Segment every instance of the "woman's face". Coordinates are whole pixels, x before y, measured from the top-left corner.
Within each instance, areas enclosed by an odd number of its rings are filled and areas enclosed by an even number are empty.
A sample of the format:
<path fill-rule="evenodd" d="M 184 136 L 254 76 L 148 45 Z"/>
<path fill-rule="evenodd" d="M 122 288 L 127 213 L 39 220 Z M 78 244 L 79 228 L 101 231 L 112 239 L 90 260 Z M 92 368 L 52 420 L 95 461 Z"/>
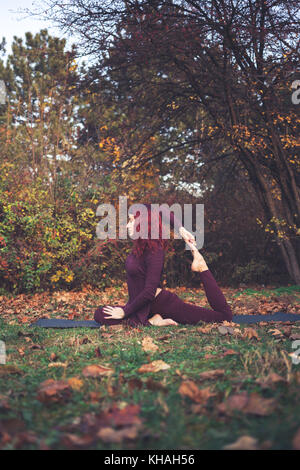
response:
<path fill-rule="evenodd" d="M 127 230 L 128 229 L 129 236 L 131 237 L 133 235 L 134 231 L 134 225 L 135 219 L 133 214 L 129 214 L 129 221 L 127 225 L 126 226 Z"/>

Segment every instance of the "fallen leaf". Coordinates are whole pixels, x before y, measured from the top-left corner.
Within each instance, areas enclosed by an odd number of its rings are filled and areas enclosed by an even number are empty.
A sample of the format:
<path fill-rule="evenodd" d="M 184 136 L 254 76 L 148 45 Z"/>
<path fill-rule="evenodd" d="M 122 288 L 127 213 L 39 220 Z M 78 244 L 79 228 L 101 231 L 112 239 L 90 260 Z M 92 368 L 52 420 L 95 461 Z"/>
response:
<path fill-rule="evenodd" d="M 68 379 L 67 380 L 72 389 L 77 391 L 81 389 L 83 385 L 83 381 L 77 377 L 72 377 Z"/>
<path fill-rule="evenodd" d="M 269 333 L 272 332 L 272 336 L 283 336 L 282 332 L 280 330 L 276 329 L 271 329 L 268 331 Z"/>
<path fill-rule="evenodd" d="M 275 407 L 276 403 L 274 398 L 265 399 L 255 392 L 254 392 L 249 395 L 249 400 L 245 408 L 244 412 L 261 416 L 266 416 L 272 413 Z"/>
<path fill-rule="evenodd" d="M 62 443 L 65 447 L 72 448 L 76 447 L 77 448 L 85 448 L 90 446 L 95 440 L 95 436 L 88 435 L 80 436 L 74 435 L 76 434 L 66 433 L 62 438 Z"/>
<path fill-rule="evenodd" d="M 164 385 L 160 382 L 153 380 L 150 376 L 145 383 L 146 387 L 150 390 L 155 391 L 159 390 L 164 392 L 168 390 L 167 389 L 165 385 Z"/>
<path fill-rule="evenodd" d="M 18 433 L 16 436 L 15 444 L 14 445 L 16 449 L 22 448 L 24 445 L 25 444 L 35 444 L 38 440 L 38 438 L 36 434 L 32 431 L 25 431 Z"/>
<path fill-rule="evenodd" d="M 244 435 L 246 436 L 242 436 L 235 441 L 234 443 L 227 445 L 222 448 L 225 450 L 259 450 L 258 444 L 257 443 L 257 439 L 254 438 L 250 436 Z"/>
<path fill-rule="evenodd" d="M 208 400 L 210 397 L 215 395 L 215 394 L 211 392 L 210 387 L 207 387 L 203 389 L 199 389 L 195 382 L 188 380 L 189 381 L 184 381 L 180 386 L 178 392 L 179 390 L 180 395 L 189 397 L 191 399 L 197 403 L 204 405 L 205 405 Z"/>
<path fill-rule="evenodd" d="M 82 371 L 82 374 L 86 377 L 91 377 L 96 378 L 102 376 L 109 376 L 113 374 L 114 370 L 110 368 L 103 366 L 95 364 L 94 364 L 86 366 Z"/>
<path fill-rule="evenodd" d="M 8 398 L 6 396 L 2 395 L 0 395 L 0 411 L 6 411 L 11 409 L 10 405 L 9 404 Z"/>
<path fill-rule="evenodd" d="M 95 353 L 96 357 L 102 357 L 102 353 L 99 346 L 96 348 L 95 349 Z"/>
<path fill-rule="evenodd" d="M 221 325 L 223 326 L 218 326 L 218 330 L 221 335 L 234 334 L 234 329 L 232 327 Z"/>
<path fill-rule="evenodd" d="M 157 338 L 157 340 L 162 341 L 169 342 L 168 340 L 171 336 L 171 334 L 166 334 L 162 336 Z"/>
<path fill-rule="evenodd" d="M 19 348 L 17 349 L 20 356 L 23 357 L 25 354 L 24 346 L 23 348 Z"/>
<path fill-rule="evenodd" d="M 217 409 L 222 413 L 226 414 L 230 414 L 234 411 L 242 411 L 245 407 L 248 402 L 248 396 L 247 392 L 243 392 L 239 394 L 232 395 L 228 397 L 226 401 L 217 405 Z"/>
<path fill-rule="evenodd" d="M 300 334 L 298 333 L 294 333 L 292 334 L 288 337 L 292 340 L 299 340 L 300 338 Z"/>
<path fill-rule="evenodd" d="M 123 325 L 119 325 L 119 324 L 117 325 L 109 325 L 108 328 L 109 330 L 113 330 L 114 331 L 119 332 L 124 330 L 124 326 Z"/>
<path fill-rule="evenodd" d="M 21 370 L 14 366 L 13 365 L 1 364 L 0 367 L 0 376 L 2 376 L 10 374 L 21 374 L 22 372 Z"/>
<path fill-rule="evenodd" d="M 266 416 L 272 413 L 275 407 L 275 401 L 273 398 L 265 399 L 255 392 L 248 395 L 246 391 L 239 394 L 233 395 L 224 402 L 218 405 L 217 407 L 220 412 L 226 414 L 230 414 L 235 411 L 240 411 L 246 414 L 252 414 L 262 416 Z"/>
<path fill-rule="evenodd" d="M 197 327 L 196 330 L 197 332 L 206 334 L 210 333 L 213 328 L 213 326 L 212 325 L 208 325 L 204 327 Z"/>
<path fill-rule="evenodd" d="M 127 381 L 129 391 L 131 392 L 135 389 L 141 389 L 143 387 L 143 383 L 140 379 L 136 378 L 131 378 L 133 379 L 128 380 L 128 383 Z"/>
<path fill-rule="evenodd" d="M 40 384 L 37 397 L 39 401 L 47 404 L 56 402 L 65 401 L 70 398 L 71 394 L 71 389 L 70 384 L 66 381 L 62 380 L 56 381 L 52 379 L 48 379 Z"/>
<path fill-rule="evenodd" d="M 300 428 L 299 428 L 294 437 L 292 441 L 292 445 L 294 450 L 300 450 Z"/>
<path fill-rule="evenodd" d="M 143 350 L 146 352 L 156 352 L 160 348 L 155 344 L 150 336 L 145 336 L 147 337 L 143 338 L 142 345 Z"/>
<path fill-rule="evenodd" d="M 119 443 L 126 439 L 132 440 L 137 438 L 139 428 L 135 426 L 131 426 L 118 430 L 113 429 L 115 428 L 108 427 L 104 427 L 100 429 L 97 433 L 97 437 L 101 439 L 103 441 L 107 443 Z"/>
<path fill-rule="evenodd" d="M 239 352 L 236 351 L 232 349 L 229 349 L 225 350 L 224 354 L 223 352 L 221 356 L 224 357 L 228 356 L 229 355 L 239 355 Z"/>
<path fill-rule="evenodd" d="M 101 394 L 98 392 L 90 392 L 89 395 L 91 403 L 99 403 L 99 402 L 101 398 Z"/>
<path fill-rule="evenodd" d="M 253 328 L 244 328 L 242 335 L 242 338 L 246 339 L 250 339 L 254 338 L 258 340 L 261 340 L 259 339 L 257 331 Z"/>
<path fill-rule="evenodd" d="M 153 372 L 153 373 L 158 372 L 164 370 L 166 370 L 170 368 L 170 365 L 161 360 L 155 360 L 150 363 L 142 365 L 138 370 L 138 372 L 142 373 Z"/>
<path fill-rule="evenodd" d="M 270 387 L 275 383 L 281 382 L 285 382 L 285 379 L 277 374 L 273 372 L 274 373 L 269 373 L 268 376 L 264 377 L 260 377 L 256 379 L 256 382 L 264 388 L 266 388 Z"/>
<path fill-rule="evenodd" d="M 53 362 L 52 364 L 52 362 L 48 364 L 48 367 L 52 368 L 59 367 L 65 368 L 67 367 L 67 363 L 57 362 Z"/>
<path fill-rule="evenodd" d="M 225 370 L 223 369 L 217 369 L 213 370 L 205 371 L 198 375 L 198 378 L 202 380 L 213 379 L 223 376 L 225 374 Z"/>
<path fill-rule="evenodd" d="M 57 357 L 56 353 L 51 353 L 50 356 L 50 360 L 52 361 L 56 361 L 58 359 L 58 355 Z"/>
<path fill-rule="evenodd" d="M 163 399 L 161 395 L 159 395 L 156 400 L 156 401 L 162 408 L 165 415 L 168 415 L 169 413 L 169 408 L 167 404 Z"/>
<path fill-rule="evenodd" d="M 79 344 L 82 345 L 87 344 L 92 342 L 88 336 L 86 336 L 84 337 L 79 340 Z"/>
<path fill-rule="evenodd" d="M 227 327 L 223 326 L 219 326 L 218 329 L 218 330 L 221 335 L 225 335 L 228 334 L 228 330 Z"/>

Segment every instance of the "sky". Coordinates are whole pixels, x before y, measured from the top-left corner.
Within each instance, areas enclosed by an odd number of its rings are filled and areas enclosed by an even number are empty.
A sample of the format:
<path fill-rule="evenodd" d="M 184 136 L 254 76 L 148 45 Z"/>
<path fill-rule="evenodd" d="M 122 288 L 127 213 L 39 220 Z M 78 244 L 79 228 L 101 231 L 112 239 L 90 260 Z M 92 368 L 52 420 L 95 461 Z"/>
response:
<path fill-rule="evenodd" d="M 11 45 L 14 35 L 21 37 L 25 40 L 25 32 L 29 31 L 33 33 L 33 34 L 38 32 L 44 28 L 48 29 L 49 34 L 54 35 L 60 38 L 65 37 L 57 27 L 55 27 L 52 21 L 36 17 L 31 16 L 23 11 L 22 10 L 26 8 L 32 10 L 41 10 L 43 5 L 42 0 L 0 0 L 0 43 L 5 36 L 6 40 L 6 55 L 0 57 L 4 60 L 11 51 Z M 66 47 L 70 46 L 70 42 L 67 37 Z"/>

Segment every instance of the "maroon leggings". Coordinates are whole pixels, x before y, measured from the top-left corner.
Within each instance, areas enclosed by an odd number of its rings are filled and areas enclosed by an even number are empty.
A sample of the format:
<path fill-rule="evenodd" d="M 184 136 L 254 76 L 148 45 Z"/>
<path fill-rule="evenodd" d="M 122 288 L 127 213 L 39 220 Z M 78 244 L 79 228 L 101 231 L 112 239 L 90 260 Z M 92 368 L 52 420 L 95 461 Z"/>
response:
<path fill-rule="evenodd" d="M 210 270 L 199 273 L 200 277 L 203 284 L 207 299 L 212 309 L 203 308 L 194 304 L 187 303 L 180 299 L 176 294 L 164 289 L 159 293 L 151 303 L 151 317 L 155 314 L 160 314 L 162 318 L 170 318 L 181 324 L 197 324 L 199 321 L 210 322 L 232 321 L 232 311 Z M 110 325 L 122 323 L 123 319 L 105 319 L 102 310 L 102 306 L 96 310 L 94 319 L 100 323 Z M 120 308 L 124 305 L 118 305 Z"/>

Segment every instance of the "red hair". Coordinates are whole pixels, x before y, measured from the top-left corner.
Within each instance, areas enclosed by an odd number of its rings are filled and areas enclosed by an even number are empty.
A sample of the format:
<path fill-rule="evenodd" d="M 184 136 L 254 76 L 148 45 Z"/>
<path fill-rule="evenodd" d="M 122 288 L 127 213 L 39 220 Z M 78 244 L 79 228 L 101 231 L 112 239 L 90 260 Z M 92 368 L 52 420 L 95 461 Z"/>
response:
<path fill-rule="evenodd" d="M 133 240 L 134 244 L 133 253 L 138 257 L 142 256 L 145 250 L 149 250 L 154 251 L 160 248 L 166 249 L 168 246 L 168 240 L 162 238 L 162 221 L 160 212 L 157 219 L 157 212 L 151 208 L 151 204 L 146 203 L 142 204 L 147 208 L 147 212 L 146 216 L 138 210 L 134 217 L 135 219 L 140 216 L 139 224 L 136 227 L 136 232 L 141 232 L 141 225 L 145 224 L 148 219 L 148 238 L 138 238 Z M 151 239 L 151 230 L 152 224 L 156 229 L 155 233 L 159 232 L 158 233 L 158 239 Z M 158 226 L 158 232 L 157 229 L 157 224 Z"/>

